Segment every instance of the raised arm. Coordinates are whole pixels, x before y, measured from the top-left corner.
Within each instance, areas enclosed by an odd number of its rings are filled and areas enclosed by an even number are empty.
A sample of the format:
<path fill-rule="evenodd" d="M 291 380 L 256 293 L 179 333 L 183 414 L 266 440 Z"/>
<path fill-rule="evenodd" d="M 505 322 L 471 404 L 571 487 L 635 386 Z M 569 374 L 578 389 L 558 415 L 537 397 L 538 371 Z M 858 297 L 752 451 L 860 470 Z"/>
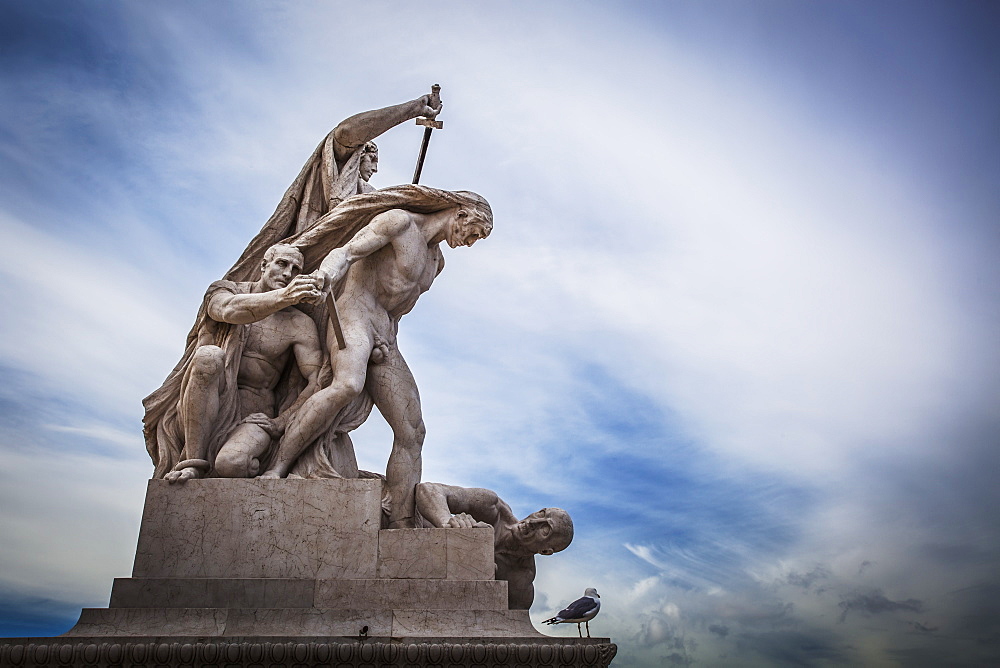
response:
<path fill-rule="evenodd" d="M 320 298 L 321 286 L 314 277 L 306 275 L 296 275 L 285 287 L 260 293 L 236 294 L 226 291 L 220 291 L 211 297 L 208 304 L 208 314 L 213 320 L 234 324 L 247 324 L 259 321 L 287 307 L 305 301 L 312 302 Z"/>
<path fill-rule="evenodd" d="M 335 143 L 334 148 L 335 156 L 339 164 L 347 159 L 354 150 L 377 137 L 393 127 L 406 121 L 421 116 L 433 119 L 441 110 L 442 105 L 439 95 L 428 94 L 411 101 L 381 109 L 363 112 L 354 115 L 341 122 L 334 130 Z"/>

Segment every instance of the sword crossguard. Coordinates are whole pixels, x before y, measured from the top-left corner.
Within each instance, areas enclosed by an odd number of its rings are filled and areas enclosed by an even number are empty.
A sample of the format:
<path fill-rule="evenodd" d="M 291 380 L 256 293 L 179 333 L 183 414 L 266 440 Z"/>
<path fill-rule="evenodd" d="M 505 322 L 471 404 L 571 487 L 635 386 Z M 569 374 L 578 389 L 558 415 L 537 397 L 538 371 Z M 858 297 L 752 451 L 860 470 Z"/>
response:
<path fill-rule="evenodd" d="M 416 118 L 416 124 L 430 128 L 439 129 L 443 129 L 443 122 L 436 120 L 422 117 Z"/>

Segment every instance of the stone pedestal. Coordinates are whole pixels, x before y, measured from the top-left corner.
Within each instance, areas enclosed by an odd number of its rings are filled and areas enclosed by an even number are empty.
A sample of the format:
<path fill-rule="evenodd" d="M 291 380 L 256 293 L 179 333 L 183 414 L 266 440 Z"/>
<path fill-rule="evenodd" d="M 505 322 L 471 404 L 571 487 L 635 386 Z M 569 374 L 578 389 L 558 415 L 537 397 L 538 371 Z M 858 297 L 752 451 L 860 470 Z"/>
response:
<path fill-rule="evenodd" d="M 132 578 L 115 579 L 108 608 L 84 609 L 76 626 L 58 639 L 10 639 L 0 646 L 0 665 L 314 665 L 447 666 L 456 665 L 607 666 L 617 649 L 607 638 L 554 638 L 535 631 L 525 610 L 507 610 L 507 582 L 493 580 L 493 532 L 489 529 L 381 529 L 381 480 L 247 480 L 207 479 L 174 486 L 158 479 L 149 482 Z"/>

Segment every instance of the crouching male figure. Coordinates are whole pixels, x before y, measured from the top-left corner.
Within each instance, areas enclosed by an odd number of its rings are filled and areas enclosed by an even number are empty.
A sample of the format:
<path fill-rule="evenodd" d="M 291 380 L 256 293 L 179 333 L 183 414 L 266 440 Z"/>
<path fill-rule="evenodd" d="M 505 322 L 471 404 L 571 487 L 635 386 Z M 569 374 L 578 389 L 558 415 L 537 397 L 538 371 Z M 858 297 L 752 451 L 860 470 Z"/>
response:
<path fill-rule="evenodd" d="M 177 463 L 163 477 L 172 484 L 212 474 L 222 477 L 251 477 L 260 472 L 260 460 L 274 439 L 284 432 L 290 415 L 317 389 L 323 353 L 314 321 L 293 305 L 303 302 L 317 302 L 322 294 L 323 280 L 301 274 L 303 255 L 293 246 L 278 244 L 266 250 L 257 281 L 250 283 L 215 281 L 206 292 L 196 348 L 188 363 L 176 408 L 184 444 Z M 275 390 L 291 358 L 307 385 L 279 416 Z"/>
<path fill-rule="evenodd" d="M 573 537 L 573 523 L 567 512 L 558 508 L 544 508 L 519 521 L 506 503 L 493 491 L 481 488 L 466 488 L 424 481 L 416 486 L 416 510 L 428 524 L 440 528 L 490 527 L 494 529 L 494 552 L 496 567 L 496 579 L 508 581 L 508 609 L 530 609 L 534 596 L 533 582 L 536 572 L 534 554 L 549 555 L 567 548 Z"/>

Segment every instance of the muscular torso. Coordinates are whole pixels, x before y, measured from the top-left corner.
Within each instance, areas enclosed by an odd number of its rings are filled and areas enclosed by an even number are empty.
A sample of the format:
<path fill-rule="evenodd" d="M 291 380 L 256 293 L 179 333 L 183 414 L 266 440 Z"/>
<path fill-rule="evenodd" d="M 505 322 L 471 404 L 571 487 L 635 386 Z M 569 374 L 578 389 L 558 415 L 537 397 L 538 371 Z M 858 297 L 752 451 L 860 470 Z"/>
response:
<path fill-rule="evenodd" d="M 273 314 L 259 321 L 244 326 L 248 328 L 237 378 L 244 412 L 262 412 L 273 417 L 275 413 L 273 392 L 290 357 L 293 345 L 297 342 L 297 330 L 303 326 L 311 325 L 308 316 L 293 307 Z"/>
<path fill-rule="evenodd" d="M 367 311 L 376 330 L 382 330 L 384 325 L 398 322 L 399 318 L 411 310 L 422 293 L 428 290 L 443 265 L 443 256 L 438 244 L 428 245 L 426 238 L 416 224 L 412 224 L 389 244 L 368 256 L 359 260 L 348 274 L 343 294 L 339 302 L 344 304 L 343 308 L 348 311 Z M 394 331 L 379 331 L 382 336 L 393 337 Z"/>

